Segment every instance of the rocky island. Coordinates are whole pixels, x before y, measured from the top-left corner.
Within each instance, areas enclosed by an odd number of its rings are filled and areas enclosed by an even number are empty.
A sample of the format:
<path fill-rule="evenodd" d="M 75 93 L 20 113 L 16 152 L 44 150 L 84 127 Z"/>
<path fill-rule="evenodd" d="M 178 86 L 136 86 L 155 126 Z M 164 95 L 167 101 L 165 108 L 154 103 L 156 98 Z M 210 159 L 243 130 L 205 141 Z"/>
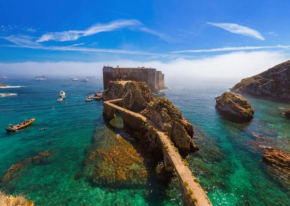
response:
<path fill-rule="evenodd" d="M 271 68 L 266 71 L 251 77 L 243 79 L 237 84 L 232 88 L 232 91 L 240 93 L 250 94 L 251 95 L 263 97 L 270 97 L 275 99 L 284 100 L 290 100 L 290 61 L 285 61 L 287 62 L 282 63 Z"/>
<path fill-rule="evenodd" d="M 164 161 L 164 169 L 168 172 L 175 172 L 179 180 L 183 198 L 184 205 L 212 205 L 206 194 L 199 184 L 199 183 L 188 168 L 186 160 L 182 159 L 188 154 L 199 150 L 198 146 L 194 143 L 193 138 L 194 130 L 192 125 L 183 117 L 181 113 L 168 99 L 162 98 L 155 99 L 152 95 L 150 86 L 145 82 L 130 80 L 122 80 L 108 81 L 110 77 L 108 74 L 104 80 L 104 88 L 103 97 L 104 101 L 103 114 L 104 119 L 108 122 L 114 119 L 116 110 L 120 113 L 123 120 L 124 131 L 132 137 L 136 139 L 142 150 L 154 157 L 154 161 Z M 104 155 L 112 150 L 105 152 L 96 151 L 99 155 L 101 153 Z M 140 178 L 147 174 L 142 172 Z M 123 177 L 129 177 L 125 173 Z M 133 159 L 128 156 L 128 160 Z M 104 73 L 108 71 L 103 70 Z"/>
<path fill-rule="evenodd" d="M 225 92 L 220 96 L 216 98 L 216 107 L 219 112 L 224 116 L 236 122 L 245 122 L 250 121 L 253 117 L 254 113 L 254 109 L 250 105 L 249 101 L 242 97 L 241 95 L 230 92 Z"/>

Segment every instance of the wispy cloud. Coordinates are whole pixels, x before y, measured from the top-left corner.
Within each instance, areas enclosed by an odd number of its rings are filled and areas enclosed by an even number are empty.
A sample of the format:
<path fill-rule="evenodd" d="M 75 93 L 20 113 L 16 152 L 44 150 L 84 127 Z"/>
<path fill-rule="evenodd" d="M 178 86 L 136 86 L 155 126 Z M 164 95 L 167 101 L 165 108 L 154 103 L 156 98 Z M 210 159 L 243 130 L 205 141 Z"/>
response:
<path fill-rule="evenodd" d="M 68 41 L 73 41 L 78 39 L 82 37 L 94 35 L 103 32 L 107 32 L 116 30 L 124 28 L 134 28 L 137 30 L 151 34 L 157 36 L 162 39 L 168 41 L 171 39 L 165 35 L 153 30 L 148 28 L 143 25 L 140 21 L 132 19 L 133 20 L 119 20 L 111 22 L 107 24 L 97 24 L 88 28 L 89 29 L 83 30 L 72 30 L 60 32 L 55 32 L 47 33 L 41 36 L 37 41 L 38 42 L 55 41 L 61 41 L 59 42 Z"/>
<path fill-rule="evenodd" d="M 265 40 L 265 39 L 261 34 L 261 33 L 253 29 L 249 28 L 248 27 L 233 23 L 216 23 L 208 22 L 207 24 L 221 28 L 228 31 L 232 33 L 238 34 L 255 38 L 261 40 Z"/>
<path fill-rule="evenodd" d="M 253 46 L 235 47 L 231 47 L 215 48 L 209 49 L 191 50 L 186 50 L 174 51 L 170 53 L 176 53 L 174 54 L 181 53 L 203 53 L 220 52 L 238 51 L 256 50 L 276 49 L 289 49 L 290 47 L 290 45 L 278 45 L 274 46 Z"/>

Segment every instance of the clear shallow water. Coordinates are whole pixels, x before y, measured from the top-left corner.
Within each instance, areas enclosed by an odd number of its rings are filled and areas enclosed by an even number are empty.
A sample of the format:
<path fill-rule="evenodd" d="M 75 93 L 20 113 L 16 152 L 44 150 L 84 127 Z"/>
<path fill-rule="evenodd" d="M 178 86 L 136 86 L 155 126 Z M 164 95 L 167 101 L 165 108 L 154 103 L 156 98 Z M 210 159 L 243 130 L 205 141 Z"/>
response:
<path fill-rule="evenodd" d="M 9 167 L 16 162 L 35 155 L 39 152 L 51 149 L 54 153 L 51 163 L 46 165 L 33 165 L 24 170 L 19 177 L 0 188 L 8 193 L 17 194 L 21 193 L 26 195 L 38 205 L 177 205 L 182 204 L 181 195 L 175 178 L 169 183 L 156 179 L 152 173 L 150 182 L 139 189 L 119 189 L 100 187 L 91 184 L 83 178 L 75 179 L 77 172 L 81 170 L 83 161 L 86 156 L 86 149 L 90 146 L 92 137 L 103 131 L 104 123 L 102 117 L 102 103 L 97 101 L 86 103 L 84 100 L 87 94 L 102 90 L 102 80 L 92 79 L 89 83 L 75 82 L 68 80 L 50 80 L 38 82 L 33 80 L 10 79 L 2 83 L 12 85 L 22 85 L 27 87 L 0 89 L 4 93 L 17 93 L 19 96 L 0 98 L 0 176 L 3 176 Z M 290 199 L 290 193 L 289 188 L 267 172 L 266 167 L 261 163 L 262 154 L 257 145 L 274 146 L 290 153 L 290 122 L 282 117 L 282 112 L 290 105 L 248 98 L 256 112 L 254 120 L 248 124 L 238 124 L 232 123 L 220 117 L 215 110 L 215 97 L 221 94 L 235 83 L 208 83 L 196 82 L 189 85 L 183 85 L 179 83 L 169 83 L 170 88 L 167 92 L 167 97 L 181 110 L 183 114 L 195 127 L 196 132 L 195 141 L 200 145 L 201 151 L 188 157 L 191 169 L 201 181 L 214 205 L 287 205 Z M 15 134 L 7 134 L 5 130 L 8 123 L 14 124 L 23 121 L 24 117 L 36 117 L 36 122 L 29 127 Z M 60 104 L 56 102 L 60 90 L 66 91 L 67 95 L 66 101 Z M 255 140 L 252 135 L 254 131 L 268 140 Z M 38 131 L 42 127 L 46 127 L 47 131 Z"/>

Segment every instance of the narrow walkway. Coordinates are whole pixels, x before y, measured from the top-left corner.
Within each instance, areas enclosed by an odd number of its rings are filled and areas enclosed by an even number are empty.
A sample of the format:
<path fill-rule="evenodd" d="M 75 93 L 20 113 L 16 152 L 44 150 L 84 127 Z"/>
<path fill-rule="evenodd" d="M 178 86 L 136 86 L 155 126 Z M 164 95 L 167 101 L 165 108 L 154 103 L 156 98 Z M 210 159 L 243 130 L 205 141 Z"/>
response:
<path fill-rule="evenodd" d="M 165 161 L 169 161 L 169 164 L 173 166 L 174 169 L 179 180 L 183 198 L 184 205 L 208 206 L 212 205 L 210 201 L 205 192 L 200 185 L 198 179 L 194 177 L 192 173 L 189 169 L 185 164 L 183 159 L 180 155 L 178 151 L 171 141 L 169 136 L 168 136 L 155 125 L 152 121 L 148 119 L 144 116 L 138 113 L 133 112 L 127 109 L 121 107 L 114 104 L 115 103 L 122 101 L 122 99 L 115 99 L 117 100 L 105 101 L 103 104 L 107 106 L 119 111 L 119 112 L 128 114 L 137 118 L 141 120 L 145 123 L 149 123 L 152 127 L 156 129 L 159 137 L 161 141 L 163 148 L 163 153 Z"/>

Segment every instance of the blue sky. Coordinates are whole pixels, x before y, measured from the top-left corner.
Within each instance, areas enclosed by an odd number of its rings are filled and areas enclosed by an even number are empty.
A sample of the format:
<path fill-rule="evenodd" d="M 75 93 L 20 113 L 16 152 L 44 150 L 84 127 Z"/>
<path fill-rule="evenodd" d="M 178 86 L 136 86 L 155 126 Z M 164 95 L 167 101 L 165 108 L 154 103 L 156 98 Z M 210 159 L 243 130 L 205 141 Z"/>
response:
<path fill-rule="evenodd" d="M 0 63 L 36 62 L 79 62 L 116 61 L 125 59 L 142 62 L 153 61 L 167 62 L 182 59 L 191 59 L 195 60 L 229 54 L 236 52 L 277 52 L 288 57 L 290 45 L 289 39 L 290 35 L 289 20 L 290 1 L 277 0 L 263 0 L 258 1 L 246 0 L 166 0 L 141 0 L 137 1 L 127 0 L 118 1 L 114 0 L 107 1 L 79 0 L 53 0 L 47 1 L 39 0 L 21 1 L 10 0 L 0 2 Z"/>

